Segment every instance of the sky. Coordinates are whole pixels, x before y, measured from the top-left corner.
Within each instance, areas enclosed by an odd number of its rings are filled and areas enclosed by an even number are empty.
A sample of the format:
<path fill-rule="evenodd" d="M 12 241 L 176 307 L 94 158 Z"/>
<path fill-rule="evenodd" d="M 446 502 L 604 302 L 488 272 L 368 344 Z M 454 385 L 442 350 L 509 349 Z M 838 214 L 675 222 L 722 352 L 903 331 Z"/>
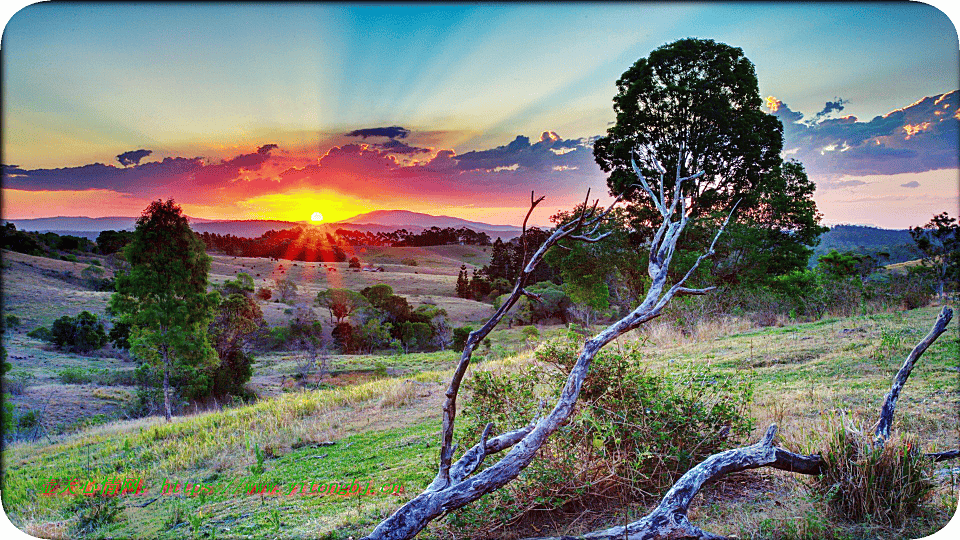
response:
<path fill-rule="evenodd" d="M 402 209 L 501 224 L 521 223 L 533 190 L 547 197 L 530 222 L 545 226 L 551 214 L 582 202 L 586 190 L 607 199 L 605 175 L 594 162 L 591 143 L 612 124 L 615 81 L 632 64 L 658 47 L 685 37 L 709 38 L 741 48 L 755 65 L 765 110 L 784 121 L 784 157 L 801 161 L 818 187 L 814 196 L 825 224 L 852 223 L 899 229 L 922 224 L 941 211 L 958 214 L 960 54 L 955 26 L 938 8 L 916 3 L 660 3 L 463 5 L 451 4 L 35 4 L 18 11 L 6 25 L 2 41 L 2 216 L 7 219 L 61 216 L 136 216 L 152 199 L 173 197 L 190 217 L 306 221 L 316 212 L 329 222 L 380 209 Z"/>

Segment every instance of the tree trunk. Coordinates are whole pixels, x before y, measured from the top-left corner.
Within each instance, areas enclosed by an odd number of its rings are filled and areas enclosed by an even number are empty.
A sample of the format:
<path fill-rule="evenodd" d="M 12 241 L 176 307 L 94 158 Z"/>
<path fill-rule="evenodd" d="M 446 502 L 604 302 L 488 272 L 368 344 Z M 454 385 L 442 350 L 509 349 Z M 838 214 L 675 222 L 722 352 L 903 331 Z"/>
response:
<path fill-rule="evenodd" d="M 164 396 L 164 412 L 166 421 L 171 423 L 172 419 L 170 397 L 170 383 L 169 379 L 170 371 L 170 360 L 168 351 L 166 346 L 162 346 L 162 351 L 164 363 L 163 392 Z"/>

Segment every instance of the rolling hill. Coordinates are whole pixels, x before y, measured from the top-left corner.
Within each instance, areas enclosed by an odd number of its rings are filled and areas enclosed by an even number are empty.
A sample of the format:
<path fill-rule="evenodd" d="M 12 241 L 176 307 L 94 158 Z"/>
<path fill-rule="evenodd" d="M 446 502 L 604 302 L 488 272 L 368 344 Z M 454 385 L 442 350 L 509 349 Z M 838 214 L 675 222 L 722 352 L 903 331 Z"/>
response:
<path fill-rule="evenodd" d="M 390 232 L 400 229 L 418 233 L 431 227 L 450 228 L 464 227 L 480 232 L 485 232 L 492 238 L 502 237 L 505 241 L 520 235 L 520 228 L 515 226 L 486 224 L 448 216 L 435 216 L 402 210 L 382 210 L 359 215 L 344 221 L 318 224 L 305 221 L 255 220 L 218 220 L 190 217 L 191 226 L 195 232 L 256 238 L 271 230 L 282 230 L 300 226 L 313 226 L 330 233 L 342 228 L 362 232 Z M 48 218 L 14 219 L 4 220 L 11 222 L 20 230 L 66 234 L 86 237 L 93 241 L 102 230 L 133 230 L 137 218 L 121 216 L 95 218 L 58 216 Z"/>

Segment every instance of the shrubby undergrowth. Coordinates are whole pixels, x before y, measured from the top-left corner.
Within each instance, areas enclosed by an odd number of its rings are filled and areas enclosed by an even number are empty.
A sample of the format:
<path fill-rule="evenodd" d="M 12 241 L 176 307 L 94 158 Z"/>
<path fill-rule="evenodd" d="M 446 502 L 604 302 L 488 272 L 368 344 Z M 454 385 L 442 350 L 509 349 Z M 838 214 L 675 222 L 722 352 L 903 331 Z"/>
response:
<path fill-rule="evenodd" d="M 451 525 L 481 534 L 524 518 L 528 513 L 542 510 L 577 511 L 610 503 L 650 499 L 659 495 L 691 467 L 709 455 L 736 445 L 752 430 L 754 421 L 746 415 L 754 393 L 750 381 L 699 366 L 671 371 L 644 368 L 640 351 L 632 347 L 619 351 L 602 351 L 594 360 L 573 416 L 540 450 L 535 460 L 514 483 L 451 515 Z M 535 352 L 535 361 L 524 365 L 516 372 L 476 371 L 466 384 L 472 393 L 464 405 L 461 441 L 476 441 L 487 422 L 493 422 L 499 433 L 524 425 L 537 415 L 541 398 L 554 403 L 579 352 L 578 342 L 571 338 L 543 343 Z"/>

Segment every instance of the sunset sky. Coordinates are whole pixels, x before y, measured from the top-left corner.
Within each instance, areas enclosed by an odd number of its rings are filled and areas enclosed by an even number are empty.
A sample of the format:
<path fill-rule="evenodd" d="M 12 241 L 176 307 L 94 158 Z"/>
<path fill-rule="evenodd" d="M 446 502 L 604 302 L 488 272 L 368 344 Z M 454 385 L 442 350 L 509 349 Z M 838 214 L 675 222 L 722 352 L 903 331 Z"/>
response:
<path fill-rule="evenodd" d="M 20 11 L 8 22 L 3 37 L 3 218 L 135 216 L 153 199 L 173 197 L 190 216 L 214 219 L 308 220 L 315 211 L 331 222 L 376 209 L 403 209 L 502 224 L 520 224 L 532 189 L 548 197 L 532 221 L 545 225 L 553 211 L 579 203 L 588 187 L 606 196 L 605 176 L 593 160 L 591 143 L 614 119 L 615 81 L 631 64 L 661 45 L 686 37 L 709 38 L 742 48 L 756 68 L 767 111 L 785 122 L 785 157 L 800 159 L 818 186 L 815 198 L 827 224 L 850 223 L 899 228 L 922 224 L 941 211 L 958 214 L 959 55 L 956 28 L 937 8 L 915 3 L 855 4 L 696 3 L 472 5 L 268 5 L 250 4 L 35 4 Z"/>

